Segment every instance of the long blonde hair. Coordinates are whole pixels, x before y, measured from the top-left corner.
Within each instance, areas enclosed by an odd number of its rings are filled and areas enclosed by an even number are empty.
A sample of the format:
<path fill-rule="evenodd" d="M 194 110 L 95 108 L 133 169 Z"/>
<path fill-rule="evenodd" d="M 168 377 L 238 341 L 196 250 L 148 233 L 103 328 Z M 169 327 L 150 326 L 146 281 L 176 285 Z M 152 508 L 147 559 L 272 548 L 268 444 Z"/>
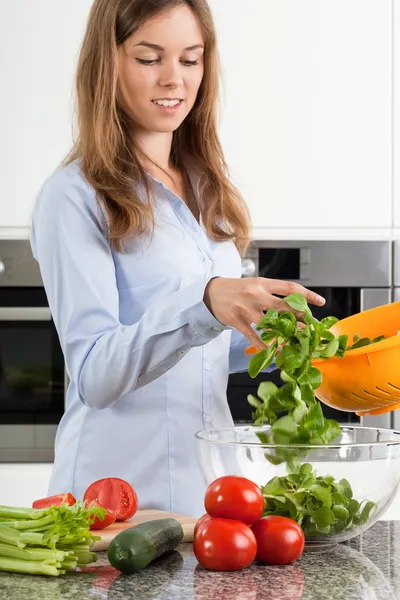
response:
<path fill-rule="evenodd" d="M 229 173 L 217 132 L 217 123 L 219 76 L 219 61 L 213 17 L 206 0 L 94 0 L 90 13 L 80 53 L 76 77 L 76 89 L 78 134 L 73 147 L 63 164 L 67 165 L 80 158 L 82 173 L 95 190 L 97 199 L 102 205 L 107 215 L 109 227 L 108 235 L 112 246 L 116 251 L 123 251 L 127 237 L 132 234 L 139 235 L 154 228 L 154 214 L 147 176 L 140 161 L 140 152 L 129 132 L 129 120 L 118 102 L 118 47 L 149 18 L 160 12 L 186 3 L 192 10 L 201 25 L 205 41 L 204 76 L 192 110 L 173 135 L 171 157 L 175 167 L 182 171 L 189 155 L 201 176 L 199 190 L 204 208 L 202 212 L 203 222 L 209 236 L 216 241 L 233 240 L 242 256 L 245 252 L 250 239 L 250 219 L 248 210 L 239 192 L 229 180 Z M 137 186 L 141 182 L 146 192 L 146 200 L 138 197 Z"/>

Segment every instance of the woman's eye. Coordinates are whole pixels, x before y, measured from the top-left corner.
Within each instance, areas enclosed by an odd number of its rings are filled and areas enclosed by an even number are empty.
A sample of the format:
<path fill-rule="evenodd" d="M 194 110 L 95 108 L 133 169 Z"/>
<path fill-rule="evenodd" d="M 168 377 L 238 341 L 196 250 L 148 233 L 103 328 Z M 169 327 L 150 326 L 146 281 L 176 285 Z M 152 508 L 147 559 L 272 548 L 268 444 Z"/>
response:
<path fill-rule="evenodd" d="M 152 65 L 157 63 L 161 59 L 148 60 L 137 58 L 136 59 L 138 63 L 145 65 Z"/>
<path fill-rule="evenodd" d="M 194 66 L 199 64 L 198 60 L 190 61 L 186 60 L 181 62 L 183 63 L 183 64 L 187 66 Z"/>

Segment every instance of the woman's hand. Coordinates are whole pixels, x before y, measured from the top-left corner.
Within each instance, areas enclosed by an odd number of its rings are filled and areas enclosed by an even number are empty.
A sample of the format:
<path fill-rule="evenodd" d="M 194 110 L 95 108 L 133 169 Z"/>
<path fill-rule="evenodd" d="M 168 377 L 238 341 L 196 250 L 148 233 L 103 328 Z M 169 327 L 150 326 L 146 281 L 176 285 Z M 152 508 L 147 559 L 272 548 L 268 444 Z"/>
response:
<path fill-rule="evenodd" d="M 210 279 L 205 290 L 204 302 L 214 317 L 222 323 L 238 330 L 249 340 L 251 344 L 262 350 L 267 347 L 253 329 L 251 324 L 260 322 L 264 315 L 264 311 L 273 308 L 279 311 L 288 311 L 293 312 L 298 320 L 302 320 L 304 313 L 299 313 L 287 305 L 284 300 L 274 295 L 287 296 L 296 292 L 303 295 L 309 304 L 320 306 L 325 305 L 325 300 L 320 296 L 297 283 L 260 277 L 250 278 L 218 278 Z"/>

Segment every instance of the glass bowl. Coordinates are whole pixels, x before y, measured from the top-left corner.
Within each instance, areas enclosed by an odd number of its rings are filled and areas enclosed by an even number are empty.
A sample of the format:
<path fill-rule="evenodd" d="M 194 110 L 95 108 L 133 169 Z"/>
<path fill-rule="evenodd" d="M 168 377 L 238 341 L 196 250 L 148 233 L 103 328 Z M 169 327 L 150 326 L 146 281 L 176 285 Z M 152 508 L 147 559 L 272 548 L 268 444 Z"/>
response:
<path fill-rule="evenodd" d="M 266 508 L 276 512 L 274 507 L 279 506 L 282 514 L 286 511 L 293 511 L 287 515 L 297 519 L 301 512 L 306 515 L 302 522 L 306 537 L 306 549 L 330 545 L 348 540 L 368 529 L 385 513 L 395 496 L 400 484 L 400 432 L 387 429 L 341 425 L 341 435 L 332 442 L 322 445 L 281 445 L 267 442 L 271 426 L 255 427 L 250 425 L 200 431 L 195 434 L 198 459 L 207 486 L 221 476 L 236 475 L 248 478 L 262 487 L 275 478 L 286 478 L 291 470 L 290 482 L 275 479 L 264 495 Z M 295 495 L 290 494 L 293 487 L 297 490 Z M 278 490 L 283 484 L 285 489 L 282 493 Z M 312 468 L 311 478 L 307 478 Z M 324 478 L 317 482 L 316 477 Z"/>

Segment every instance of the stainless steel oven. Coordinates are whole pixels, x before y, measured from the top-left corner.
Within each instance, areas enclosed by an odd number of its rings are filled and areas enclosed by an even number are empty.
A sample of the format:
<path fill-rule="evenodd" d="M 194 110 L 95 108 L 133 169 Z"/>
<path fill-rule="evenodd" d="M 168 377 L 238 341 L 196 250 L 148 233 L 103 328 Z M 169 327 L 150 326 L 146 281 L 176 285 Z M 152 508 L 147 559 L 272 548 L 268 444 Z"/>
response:
<path fill-rule="evenodd" d="M 318 320 L 330 314 L 341 319 L 361 311 L 391 302 L 393 297 L 392 276 L 392 242 L 388 241 L 256 241 L 251 246 L 242 263 L 243 276 L 258 276 L 296 281 L 326 298 L 326 304 L 323 308 L 311 307 Z M 247 393 L 255 394 L 260 381 L 272 381 L 278 386 L 282 385 L 278 371 L 268 374 L 261 374 L 252 380 L 247 373 L 232 374 L 229 378 L 227 395 L 234 422 L 251 422 L 252 409 L 247 402 Z M 347 413 L 323 406 L 325 415 L 340 422 L 359 422 L 360 418 L 353 413 Z M 393 426 L 395 415 L 390 413 L 373 417 L 365 416 L 362 420 L 365 425 Z"/>
<path fill-rule="evenodd" d="M 0 244 L 0 462 L 52 462 L 54 458 L 54 443 L 57 426 L 64 412 L 64 361 L 56 330 L 50 312 L 37 263 L 33 258 L 28 240 L 2 240 Z"/>

